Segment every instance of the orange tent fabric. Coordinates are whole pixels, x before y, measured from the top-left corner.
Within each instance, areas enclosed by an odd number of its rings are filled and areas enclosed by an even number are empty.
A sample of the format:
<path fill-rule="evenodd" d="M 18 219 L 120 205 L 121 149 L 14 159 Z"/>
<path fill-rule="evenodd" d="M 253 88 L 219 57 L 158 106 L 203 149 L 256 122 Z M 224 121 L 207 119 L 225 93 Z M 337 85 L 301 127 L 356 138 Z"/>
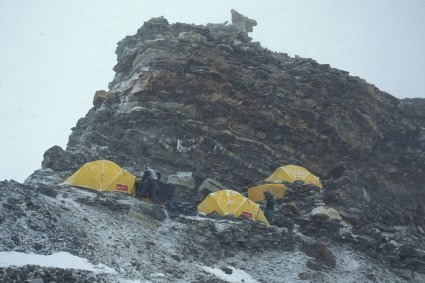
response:
<path fill-rule="evenodd" d="M 277 168 L 269 177 L 264 180 L 265 182 L 276 183 L 280 183 L 284 181 L 292 183 L 298 180 L 304 181 L 304 183 L 308 184 L 312 184 L 320 188 L 324 188 L 320 181 L 318 177 L 312 174 L 306 169 L 304 167 L 293 165 L 287 165 Z"/>
<path fill-rule="evenodd" d="M 255 202 L 259 202 L 264 200 L 265 199 L 264 192 L 268 191 L 272 193 L 277 199 L 281 199 L 283 198 L 286 191 L 286 186 L 282 184 L 261 184 L 263 185 L 256 186 L 248 189 L 248 198 L 253 201 Z"/>
<path fill-rule="evenodd" d="M 222 216 L 232 215 L 237 219 L 240 215 L 244 215 L 254 220 L 264 222 L 268 226 L 270 226 L 269 222 L 268 222 L 258 204 L 255 203 L 236 191 L 230 190 L 221 190 L 210 194 L 199 204 L 197 208 L 198 212 L 207 215 L 213 212 L 216 212 Z"/>
<path fill-rule="evenodd" d="M 135 183 L 136 177 L 132 174 L 124 170 L 112 161 L 104 160 L 96 160 L 98 161 L 89 162 L 85 164 L 71 176 L 62 183 L 78 187 L 82 187 L 100 191 L 116 191 L 128 193 L 134 196 L 135 194 Z"/>

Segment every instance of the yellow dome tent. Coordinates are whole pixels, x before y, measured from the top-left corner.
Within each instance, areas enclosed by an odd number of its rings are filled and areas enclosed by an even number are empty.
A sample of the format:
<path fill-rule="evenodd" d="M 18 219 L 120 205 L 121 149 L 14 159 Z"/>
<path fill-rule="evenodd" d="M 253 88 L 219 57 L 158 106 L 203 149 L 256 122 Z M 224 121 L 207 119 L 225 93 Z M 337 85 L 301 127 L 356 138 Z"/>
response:
<path fill-rule="evenodd" d="M 282 184 L 263 184 L 248 189 L 248 198 L 253 201 L 256 202 L 262 201 L 265 199 L 264 192 L 269 191 L 278 199 L 283 199 L 286 190 L 286 186 Z"/>
<path fill-rule="evenodd" d="M 300 166 L 292 165 L 288 165 L 277 168 L 274 173 L 264 180 L 265 182 L 278 183 L 285 181 L 292 183 L 298 180 L 304 181 L 304 183 L 308 184 L 312 184 L 320 188 L 324 188 L 323 187 L 318 177 L 312 174 L 306 169 Z"/>
<path fill-rule="evenodd" d="M 230 190 L 220 190 L 210 194 L 197 206 L 198 213 L 202 213 L 207 215 L 213 212 L 216 212 L 222 216 L 232 215 L 236 218 L 242 215 L 244 215 L 256 221 L 260 221 L 264 222 L 268 226 L 270 226 L 269 222 L 268 222 L 258 204 L 255 203 L 236 191 Z"/>
<path fill-rule="evenodd" d="M 89 162 L 85 164 L 71 176 L 62 183 L 61 185 L 67 184 L 73 186 L 87 188 L 100 191 L 116 191 L 129 193 L 134 196 L 135 194 L 135 176 L 132 174 L 124 170 L 119 166 L 113 162 L 106 160 L 96 160 L 98 161 Z"/>

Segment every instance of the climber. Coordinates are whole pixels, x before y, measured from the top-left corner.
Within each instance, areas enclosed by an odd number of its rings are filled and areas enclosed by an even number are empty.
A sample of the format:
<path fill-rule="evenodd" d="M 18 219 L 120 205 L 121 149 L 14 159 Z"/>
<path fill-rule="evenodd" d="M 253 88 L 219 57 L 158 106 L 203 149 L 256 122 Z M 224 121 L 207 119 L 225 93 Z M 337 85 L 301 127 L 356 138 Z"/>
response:
<path fill-rule="evenodd" d="M 147 199 L 151 202 L 157 204 L 166 204 L 172 201 L 175 189 L 173 185 L 161 182 L 161 173 L 154 170 L 155 169 L 148 168 L 143 174 L 142 178 L 139 182 L 139 179 L 136 186 L 136 196 L 142 198 Z"/>
<path fill-rule="evenodd" d="M 156 184 L 159 179 L 160 179 L 161 175 L 160 173 L 155 171 L 154 169 L 148 168 L 148 169 L 144 171 L 142 178 L 139 180 L 137 180 L 136 187 L 136 196 L 142 198 L 146 198 L 151 199 L 152 195 L 156 193 Z"/>
<path fill-rule="evenodd" d="M 144 171 L 141 181 L 143 184 L 147 179 L 151 179 L 158 180 L 160 178 L 161 174 L 160 172 L 156 172 L 155 170 L 148 167 L 148 169 Z"/>
<path fill-rule="evenodd" d="M 266 201 L 266 206 L 264 212 L 264 214 L 267 219 L 269 223 L 269 224 L 273 225 L 274 223 L 274 215 L 273 217 L 274 208 L 276 201 L 276 199 L 272 192 L 266 191 L 265 190 L 264 194 Z"/>

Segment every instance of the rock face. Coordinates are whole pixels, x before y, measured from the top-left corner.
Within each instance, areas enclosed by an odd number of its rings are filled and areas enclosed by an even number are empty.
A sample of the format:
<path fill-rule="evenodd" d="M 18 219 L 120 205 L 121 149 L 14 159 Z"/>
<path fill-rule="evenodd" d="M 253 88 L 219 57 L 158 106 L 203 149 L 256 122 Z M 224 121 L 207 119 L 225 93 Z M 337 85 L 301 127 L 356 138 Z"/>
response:
<path fill-rule="evenodd" d="M 147 22 L 132 36 L 128 36 L 118 43 L 116 73 L 109 90 L 95 92 L 94 106 L 73 128 L 66 150 L 62 153 L 51 149 L 46 152 L 43 168 L 64 171 L 77 169 L 86 161 L 102 158 L 110 159 L 136 174 L 148 166 L 159 168 L 166 174 L 181 171 L 193 172 L 198 181 L 210 177 L 233 189 L 242 190 L 251 184 L 263 179 L 277 167 L 286 164 L 302 165 L 326 181 L 327 203 L 336 208 L 350 208 L 346 215 L 353 220 L 402 224 L 424 225 L 423 188 L 425 133 L 421 99 L 401 101 L 359 78 L 310 59 L 290 57 L 283 53 L 274 53 L 251 41 L 247 34 L 255 22 L 232 10 L 232 24 L 211 24 L 201 26 L 178 23 L 170 25 L 165 18 L 154 18 Z"/>
<path fill-rule="evenodd" d="M 293 58 L 284 53 L 270 52 L 248 36 L 256 22 L 232 10 L 232 24 L 191 25 L 182 23 L 170 24 L 164 17 L 149 19 L 133 36 L 128 36 L 118 43 L 115 76 L 108 89 L 96 92 L 92 107 L 73 129 L 65 150 L 56 146 L 46 151 L 41 169 L 27 179 L 26 185 L 42 187 L 67 176 L 87 162 L 99 159 L 110 159 L 138 177 L 148 167 L 160 170 L 165 178 L 178 172 L 191 172 L 190 185 L 185 185 L 187 195 L 196 191 L 205 178 L 212 178 L 227 188 L 244 192 L 248 187 L 261 181 L 278 167 L 287 164 L 301 165 L 320 177 L 324 185 L 324 191 L 305 187 L 290 189 L 276 215 L 276 225 L 289 231 L 299 231 L 305 235 L 332 238 L 342 244 L 348 243 L 373 257 L 380 258 L 395 268 L 424 273 L 425 259 L 421 251 L 408 249 L 418 245 L 423 248 L 425 209 L 424 201 L 425 139 L 424 99 L 400 100 L 359 78 L 308 58 Z M 220 244 L 233 246 L 235 241 L 248 248 L 255 248 L 245 237 L 251 230 L 232 228 L 218 236 Z M 341 218 L 362 236 L 354 237 L 343 232 L 341 223 L 330 219 L 326 213 L 308 214 L 317 206 L 336 208 Z M 319 269 L 323 266 L 335 267 L 332 253 L 327 259 L 310 261 L 310 269 Z M 266 247 L 282 244 L 286 237 L 276 242 L 268 241 Z M 314 280 L 310 273 L 300 273 L 300 277 Z M 399 247 L 398 241 L 403 241 L 404 248 Z M 323 253 L 328 254 L 326 248 L 320 247 Z M 272 232 L 279 235 L 286 233 Z"/>

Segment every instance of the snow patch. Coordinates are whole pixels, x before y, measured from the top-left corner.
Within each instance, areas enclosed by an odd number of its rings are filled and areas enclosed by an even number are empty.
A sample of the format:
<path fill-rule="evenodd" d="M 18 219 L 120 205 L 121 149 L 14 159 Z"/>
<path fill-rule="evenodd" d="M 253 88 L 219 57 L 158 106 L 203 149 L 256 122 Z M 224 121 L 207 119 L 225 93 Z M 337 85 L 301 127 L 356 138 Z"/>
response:
<path fill-rule="evenodd" d="M 243 282 L 248 283 L 258 283 L 260 282 L 254 279 L 247 273 L 242 270 L 233 268 L 234 267 L 228 266 L 228 268 L 232 270 L 232 274 L 227 274 L 222 270 L 219 268 L 213 268 L 205 266 L 201 266 L 205 271 L 215 276 L 220 279 L 228 282 L 231 283 Z"/>
<path fill-rule="evenodd" d="M 152 274 L 151 276 L 155 278 L 165 278 L 166 277 L 164 273 L 159 272 L 159 273 Z"/>
<path fill-rule="evenodd" d="M 109 273 L 113 274 L 117 272 L 108 266 L 101 264 L 95 265 L 89 262 L 87 259 L 75 256 L 67 252 L 57 252 L 50 255 L 43 255 L 37 254 L 16 252 L 14 251 L 10 251 L 8 252 L 0 252 L 0 267 L 18 266 L 19 267 L 27 265 L 38 265 L 44 267 L 50 267 L 68 269 L 74 269 L 91 271 L 95 273 Z"/>

